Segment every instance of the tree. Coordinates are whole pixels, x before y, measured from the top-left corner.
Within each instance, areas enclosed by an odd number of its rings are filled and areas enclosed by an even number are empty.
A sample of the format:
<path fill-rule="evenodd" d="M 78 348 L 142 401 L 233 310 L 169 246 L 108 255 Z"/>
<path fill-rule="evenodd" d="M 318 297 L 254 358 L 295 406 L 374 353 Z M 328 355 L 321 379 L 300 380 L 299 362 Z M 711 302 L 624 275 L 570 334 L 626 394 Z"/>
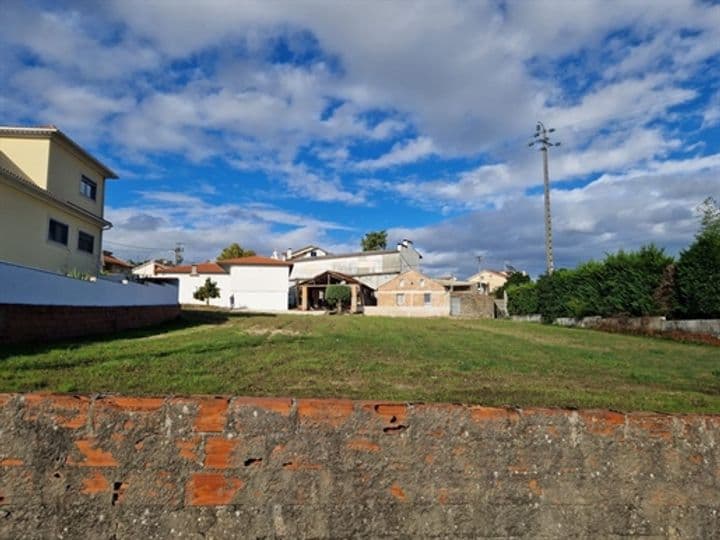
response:
<path fill-rule="evenodd" d="M 505 283 L 495 291 L 495 298 L 503 298 L 503 294 L 508 288 L 525 284 L 531 282 L 531 278 L 527 274 L 523 272 L 512 272 L 508 277 Z"/>
<path fill-rule="evenodd" d="M 371 231 L 366 234 L 361 241 L 362 249 L 364 251 L 370 251 L 383 250 L 387 249 L 387 230 L 381 230 L 379 231 Z"/>
<path fill-rule="evenodd" d="M 245 250 L 237 243 L 233 243 L 223 249 L 219 256 L 218 255 L 217 260 L 222 260 L 238 258 L 252 256 L 256 255 L 255 251 L 251 250 Z"/>
<path fill-rule="evenodd" d="M 209 305 L 209 299 L 216 298 L 220 297 L 220 290 L 218 287 L 216 282 L 212 282 L 210 278 L 206 278 L 206 280 L 204 284 L 196 289 L 192 296 L 197 300 L 206 302 L 206 305 Z"/>
<path fill-rule="evenodd" d="M 328 305 L 333 308 L 337 307 L 338 312 L 342 311 L 343 303 L 349 303 L 351 299 L 351 290 L 349 286 L 345 285 L 328 285 L 326 292 L 325 299 Z"/>
<path fill-rule="evenodd" d="M 701 215 L 701 226 L 694 242 L 685 250 L 681 252 L 676 268 L 676 278 L 679 306 L 678 315 L 689 318 L 715 318 L 720 317 L 720 210 L 713 198 L 707 198 L 698 209 Z"/>

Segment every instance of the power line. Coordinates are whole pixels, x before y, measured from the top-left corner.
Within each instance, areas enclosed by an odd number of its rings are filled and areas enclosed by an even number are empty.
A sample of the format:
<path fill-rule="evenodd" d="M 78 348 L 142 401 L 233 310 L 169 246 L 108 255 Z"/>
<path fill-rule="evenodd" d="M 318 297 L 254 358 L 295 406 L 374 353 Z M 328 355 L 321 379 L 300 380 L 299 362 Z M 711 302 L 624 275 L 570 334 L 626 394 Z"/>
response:
<path fill-rule="evenodd" d="M 173 248 L 159 247 L 145 247 L 125 244 L 117 242 L 107 240 L 103 240 L 103 243 L 114 245 L 121 247 L 129 248 L 138 250 L 157 251 L 173 251 Z"/>

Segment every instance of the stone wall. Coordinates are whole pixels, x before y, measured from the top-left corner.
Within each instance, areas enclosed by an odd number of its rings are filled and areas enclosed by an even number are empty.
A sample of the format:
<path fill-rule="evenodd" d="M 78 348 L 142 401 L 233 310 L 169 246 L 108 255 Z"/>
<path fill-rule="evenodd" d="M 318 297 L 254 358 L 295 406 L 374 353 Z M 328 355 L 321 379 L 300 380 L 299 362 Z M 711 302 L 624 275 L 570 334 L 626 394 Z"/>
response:
<path fill-rule="evenodd" d="M 463 317 L 484 318 L 495 318 L 495 306 L 494 299 L 491 295 L 480 294 L 476 292 L 456 292 L 451 294 L 451 298 L 460 298 L 460 313 L 457 315 Z"/>
<path fill-rule="evenodd" d="M 0 344 L 17 343 L 35 341 L 45 341 L 108 333 L 154 325 L 180 317 L 180 305 L 151 306 L 93 307 L 71 306 L 44 306 L 21 304 L 0 304 Z"/>
<path fill-rule="evenodd" d="M 29 394 L 0 396 L 0 538 L 192 538 L 283 537 L 291 538 L 400 537 L 508 537 L 557 538 L 639 536 L 710 538 L 720 536 L 720 416 L 637 414 L 547 409 L 521 410 L 440 404 L 432 405 L 336 400 L 206 397 L 135 398 Z"/>
<path fill-rule="evenodd" d="M 572 318 L 557 318 L 553 323 L 562 326 L 589 328 L 614 331 L 637 331 L 651 333 L 663 333 L 682 332 L 712 336 L 720 339 L 720 319 L 674 320 L 668 320 L 664 317 L 611 317 L 605 318 L 598 316 L 591 316 L 578 319 Z"/>

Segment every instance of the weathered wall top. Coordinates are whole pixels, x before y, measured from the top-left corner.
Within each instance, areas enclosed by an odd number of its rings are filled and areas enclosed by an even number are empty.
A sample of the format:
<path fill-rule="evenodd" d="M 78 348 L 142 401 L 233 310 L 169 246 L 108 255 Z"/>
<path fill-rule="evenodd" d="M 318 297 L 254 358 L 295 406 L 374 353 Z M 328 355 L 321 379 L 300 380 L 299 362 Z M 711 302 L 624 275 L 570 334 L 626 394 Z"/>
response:
<path fill-rule="evenodd" d="M 611 537 L 615 535 L 708 538 L 720 536 L 720 416 L 638 414 L 550 409 L 521 410 L 442 404 L 435 405 L 280 398 L 183 397 L 149 398 L 26 394 L 0 396 L 0 538 L 162 538 L 180 536 L 192 538 L 281 537 L 343 538 L 348 537 Z"/>

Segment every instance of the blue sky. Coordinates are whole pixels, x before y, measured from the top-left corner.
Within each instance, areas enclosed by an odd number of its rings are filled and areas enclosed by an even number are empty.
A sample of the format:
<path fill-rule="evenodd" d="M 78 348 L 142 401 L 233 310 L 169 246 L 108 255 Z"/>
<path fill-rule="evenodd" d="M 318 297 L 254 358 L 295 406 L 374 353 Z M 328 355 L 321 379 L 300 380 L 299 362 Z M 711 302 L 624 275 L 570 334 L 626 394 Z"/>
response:
<path fill-rule="evenodd" d="M 121 175 L 107 187 L 106 214 L 115 227 L 105 235 L 105 248 L 132 259 L 168 256 L 176 242 L 184 242 L 188 260 L 211 260 L 223 246 L 235 241 L 264 255 L 313 243 L 334 251 L 356 250 L 365 231 L 387 228 L 391 242 L 407 237 L 416 242 L 429 272 L 467 276 L 477 269 L 476 255 L 484 256 L 483 266 L 500 267 L 506 262 L 536 274 L 545 268 L 540 154 L 526 147 L 538 119 L 555 128 L 562 146 L 551 153 L 556 267 L 655 242 L 673 254 L 690 242 L 697 227 L 695 208 L 707 195 L 720 199 L 720 4 L 679 0 L 503 2 L 309 2 L 161 1 L 51 2 L 0 0 L 5 30 L 0 39 L 0 124 L 55 124 Z"/>

